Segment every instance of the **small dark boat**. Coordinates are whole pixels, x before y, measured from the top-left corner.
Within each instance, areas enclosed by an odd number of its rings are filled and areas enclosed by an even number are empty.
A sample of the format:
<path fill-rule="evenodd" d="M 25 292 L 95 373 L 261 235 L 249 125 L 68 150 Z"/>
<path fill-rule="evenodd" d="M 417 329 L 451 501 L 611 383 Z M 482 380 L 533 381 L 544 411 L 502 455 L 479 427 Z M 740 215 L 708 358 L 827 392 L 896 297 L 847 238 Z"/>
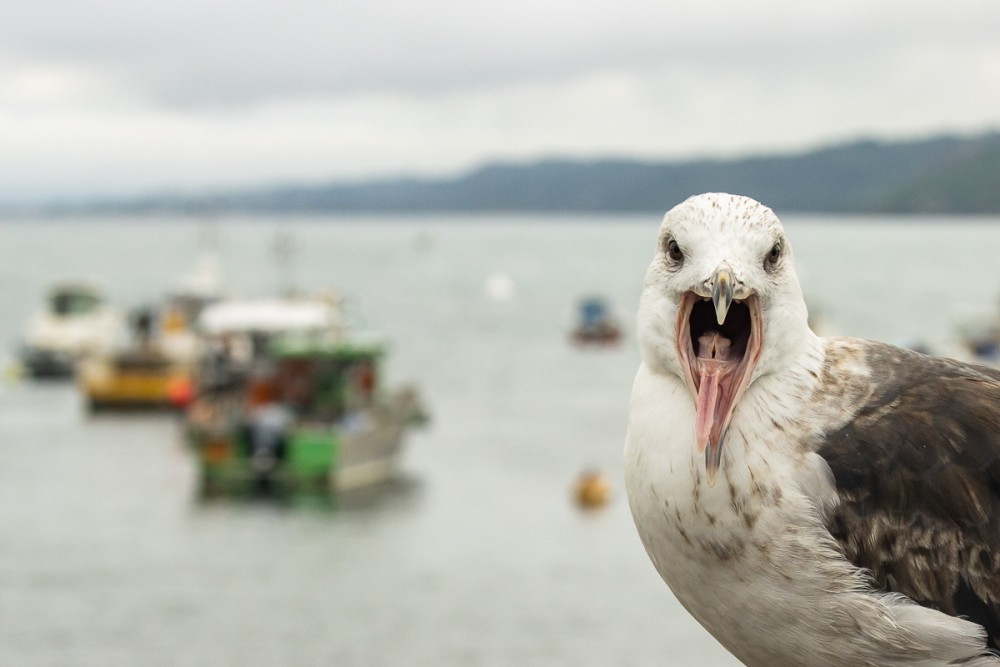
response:
<path fill-rule="evenodd" d="M 592 296 L 581 299 L 578 305 L 577 323 L 571 334 L 571 341 L 578 345 L 595 345 L 599 346 L 616 345 L 620 342 L 622 332 L 617 319 L 613 314 L 610 307 L 605 300 L 599 297 Z"/>

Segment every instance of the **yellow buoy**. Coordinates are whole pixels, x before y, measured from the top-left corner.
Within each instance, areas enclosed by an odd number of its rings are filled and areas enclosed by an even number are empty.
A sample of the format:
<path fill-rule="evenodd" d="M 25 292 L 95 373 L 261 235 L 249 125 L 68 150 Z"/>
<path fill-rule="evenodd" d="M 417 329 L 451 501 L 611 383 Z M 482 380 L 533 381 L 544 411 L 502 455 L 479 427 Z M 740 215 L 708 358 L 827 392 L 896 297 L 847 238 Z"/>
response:
<path fill-rule="evenodd" d="M 574 495 L 578 505 L 585 508 L 595 508 L 605 505 L 611 497 L 611 487 L 604 475 L 597 471 L 585 471 L 579 477 L 574 488 Z"/>

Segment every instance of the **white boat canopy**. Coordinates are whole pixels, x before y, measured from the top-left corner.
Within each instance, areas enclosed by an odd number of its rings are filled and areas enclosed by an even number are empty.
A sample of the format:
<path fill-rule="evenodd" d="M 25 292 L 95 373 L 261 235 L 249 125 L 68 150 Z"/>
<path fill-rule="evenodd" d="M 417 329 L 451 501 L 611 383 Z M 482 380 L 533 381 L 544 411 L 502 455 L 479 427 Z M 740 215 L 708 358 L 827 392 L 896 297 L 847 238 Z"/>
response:
<path fill-rule="evenodd" d="M 210 305 L 203 310 L 198 319 L 198 328 L 208 335 L 221 335 L 229 333 L 263 333 L 302 332 L 346 329 L 347 321 L 341 309 L 330 302 L 314 299 L 295 300 L 277 299 L 257 299 L 253 300 L 229 300 Z"/>

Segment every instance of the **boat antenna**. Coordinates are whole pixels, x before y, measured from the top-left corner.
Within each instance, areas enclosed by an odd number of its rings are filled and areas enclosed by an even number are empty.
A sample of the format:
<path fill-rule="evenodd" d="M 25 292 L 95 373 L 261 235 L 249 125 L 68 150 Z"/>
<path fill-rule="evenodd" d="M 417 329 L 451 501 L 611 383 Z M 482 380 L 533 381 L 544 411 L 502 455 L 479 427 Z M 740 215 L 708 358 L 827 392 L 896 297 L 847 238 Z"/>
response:
<path fill-rule="evenodd" d="M 277 269 L 277 286 L 278 294 L 288 297 L 294 296 L 298 293 L 294 278 L 294 259 L 297 249 L 294 237 L 290 230 L 278 230 L 273 243 L 272 249 Z"/>

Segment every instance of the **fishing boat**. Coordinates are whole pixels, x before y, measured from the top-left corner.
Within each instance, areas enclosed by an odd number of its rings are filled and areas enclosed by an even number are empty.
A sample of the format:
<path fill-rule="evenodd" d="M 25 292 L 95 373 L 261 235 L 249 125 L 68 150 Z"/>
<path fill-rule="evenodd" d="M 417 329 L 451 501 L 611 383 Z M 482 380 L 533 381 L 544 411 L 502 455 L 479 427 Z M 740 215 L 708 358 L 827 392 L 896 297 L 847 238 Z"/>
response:
<path fill-rule="evenodd" d="M 176 408 L 190 400 L 196 367 L 201 354 L 202 339 L 194 327 L 202 311 L 209 305 L 222 300 L 223 290 L 215 255 L 203 255 L 192 272 L 181 277 L 161 301 L 135 308 L 130 315 L 131 336 L 122 346 L 89 355 L 78 364 L 78 382 L 89 410 L 144 409 Z"/>
<path fill-rule="evenodd" d="M 106 351 L 111 348 L 123 325 L 121 314 L 109 304 L 102 287 L 97 281 L 89 279 L 59 281 L 48 289 L 43 307 L 31 319 L 20 350 L 20 359 L 26 374 L 36 378 L 71 378 L 78 362 L 87 355 Z"/>
<path fill-rule="evenodd" d="M 417 390 L 408 387 L 387 392 L 382 386 L 382 366 L 388 349 L 383 341 L 347 332 L 341 310 L 335 304 L 319 300 L 274 300 L 224 304 L 206 308 L 200 321 L 207 337 L 216 341 L 199 372 L 196 394 L 186 412 L 185 432 L 198 460 L 202 491 L 207 494 L 275 490 L 317 489 L 342 491 L 374 484 L 393 476 L 407 429 L 426 419 Z"/>
<path fill-rule="evenodd" d="M 124 409 L 153 409 L 172 408 L 184 403 L 190 395 L 197 358 L 194 346 L 166 347 L 168 327 L 176 327 L 177 323 L 169 319 L 171 311 L 161 311 L 151 308 L 138 308 L 132 314 L 132 337 L 124 346 L 87 356 L 78 363 L 77 381 L 89 411 Z"/>
<path fill-rule="evenodd" d="M 213 253 L 203 253 L 198 259 L 193 269 L 177 278 L 172 288 L 157 308 L 159 323 L 157 334 L 158 344 L 169 357 L 186 361 L 195 361 L 201 352 L 201 337 L 195 328 L 202 311 L 208 306 L 221 301 L 226 297 L 226 290 L 222 276 L 219 258 Z"/>
<path fill-rule="evenodd" d="M 604 346 L 617 345 L 621 338 L 621 328 L 608 303 L 603 298 L 596 296 L 588 296 L 579 301 L 577 311 L 577 322 L 570 335 L 571 341 L 578 345 L 589 345 Z"/>
<path fill-rule="evenodd" d="M 957 327 L 958 339 L 963 353 L 975 363 L 1000 366 L 1000 317 L 995 316 L 990 318 L 970 319 L 963 322 Z"/>

